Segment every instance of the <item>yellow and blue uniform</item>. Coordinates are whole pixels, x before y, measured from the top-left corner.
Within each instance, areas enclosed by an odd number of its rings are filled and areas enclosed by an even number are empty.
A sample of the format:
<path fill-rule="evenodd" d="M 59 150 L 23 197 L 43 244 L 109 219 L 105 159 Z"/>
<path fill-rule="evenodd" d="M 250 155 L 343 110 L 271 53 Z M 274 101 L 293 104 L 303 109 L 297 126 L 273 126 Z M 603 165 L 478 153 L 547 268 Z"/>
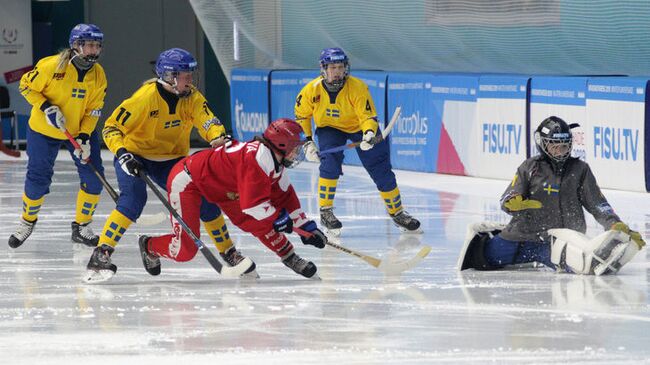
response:
<path fill-rule="evenodd" d="M 379 131 L 375 106 L 367 86 L 362 80 L 349 75 L 342 88 L 336 92 L 329 92 L 323 84 L 323 78 L 320 76 L 303 87 L 296 100 L 295 107 L 296 121 L 300 123 L 306 136 L 312 137 L 312 117 L 316 128 L 315 133 L 318 138 L 318 144 L 321 151 L 346 144 L 348 140 L 355 142 L 361 141 L 364 132 L 370 130 L 378 135 Z M 363 151 L 357 147 L 357 153 L 363 165 L 375 183 L 390 215 L 402 210 L 400 195 L 390 161 L 390 157 L 387 141 L 382 141 L 369 150 Z M 343 151 L 321 155 L 319 186 L 319 207 L 324 208 L 333 206 L 338 179 L 342 174 Z"/>
<path fill-rule="evenodd" d="M 41 59 L 33 70 L 22 76 L 20 83 L 20 92 L 32 106 L 27 133 L 27 153 L 29 157 L 23 197 L 23 219 L 32 222 L 36 220 L 45 195 L 49 193 L 54 164 L 62 143 L 71 154 L 75 150 L 62 131 L 49 124 L 43 111 L 52 104 L 58 106 L 66 119 L 65 128 L 75 137 L 82 133 L 90 136 L 91 154 L 90 158 L 95 168 L 103 175 L 103 169 L 100 153 L 101 146 L 98 134 L 95 129 L 104 104 L 107 82 L 103 68 L 96 63 L 86 70 L 79 69 L 72 62 L 65 62 L 59 69 L 60 54 Z M 76 222 L 82 224 L 90 222 L 99 199 L 102 188 L 101 183 L 88 165 L 83 164 L 74 156 L 81 184 L 77 199 Z"/>
<path fill-rule="evenodd" d="M 191 132 L 194 127 L 207 142 L 225 134 L 225 129 L 211 111 L 204 96 L 195 88 L 188 97 L 180 97 L 168 91 L 158 82 L 147 82 L 130 97 L 121 103 L 106 121 L 102 134 L 107 147 L 115 154 L 122 148 L 133 154 L 143 165 L 148 175 L 162 188 L 167 190 L 167 180 L 170 170 L 178 161 L 189 153 Z M 116 207 L 109 216 L 100 235 L 98 246 L 105 244 L 115 247 L 127 229 L 141 214 L 147 199 L 145 182 L 124 172 L 115 157 L 114 164 L 120 190 L 120 195 Z M 218 207 L 204 202 L 201 209 L 201 218 L 204 222 L 206 229 L 214 240 L 221 252 L 233 245 L 227 231 L 221 230 L 224 220 Z"/>

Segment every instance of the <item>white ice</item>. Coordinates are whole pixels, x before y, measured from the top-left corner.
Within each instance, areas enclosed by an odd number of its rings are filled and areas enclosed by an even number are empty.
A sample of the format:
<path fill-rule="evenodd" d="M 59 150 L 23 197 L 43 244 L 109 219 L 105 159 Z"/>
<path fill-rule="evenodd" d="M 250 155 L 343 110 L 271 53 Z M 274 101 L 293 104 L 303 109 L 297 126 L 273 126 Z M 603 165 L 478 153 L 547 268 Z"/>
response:
<path fill-rule="evenodd" d="M 419 265 L 397 277 L 388 277 L 362 260 L 330 248 L 322 250 L 302 245 L 295 235 L 291 239 L 300 255 L 313 261 L 319 268 L 320 281 L 308 280 L 293 273 L 256 240 L 230 225 L 231 234 L 240 250 L 258 264 L 259 281 L 220 278 L 199 253 L 190 263 L 163 262 L 161 276 L 151 277 L 143 270 L 137 247 L 137 235 L 168 233 L 167 222 L 154 226 L 132 225 L 112 256 L 119 270 L 111 282 L 93 286 L 80 283 L 92 250 L 69 241 L 78 181 L 76 171 L 67 154 L 62 152 L 57 162 L 54 179 L 33 235 L 19 249 L 10 249 L 6 243 L 0 244 L 0 364 L 320 364 L 531 363 L 648 363 L 650 358 L 649 255 L 644 250 L 616 276 L 599 277 L 558 274 L 542 269 L 490 272 L 456 271 L 456 261 L 468 223 L 485 220 L 507 221 L 507 216 L 499 211 L 498 197 L 509 182 L 505 181 L 396 171 L 403 202 L 409 212 L 422 221 L 423 236 L 401 235 L 384 211 L 383 204 L 371 180 L 361 168 L 345 167 L 336 196 L 336 214 L 344 224 L 340 245 L 393 263 L 410 258 L 425 244 L 434 249 Z M 19 219 L 26 161 L 3 158 L 0 162 L 0 237 L 7 240 Z M 605 190 L 605 194 L 624 221 L 645 234 L 649 222 L 650 198 L 645 194 Z M 306 163 L 290 173 L 307 214 L 317 219 L 316 165 Z M 97 233 L 114 205 L 104 192 L 92 225 Z M 157 214 L 164 209 L 151 192 L 145 214 Z M 113 166 L 106 155 L 107 180 L 117 186 Z M 589 233 L 596 234 L 601 228 L 590 218 Z"/>

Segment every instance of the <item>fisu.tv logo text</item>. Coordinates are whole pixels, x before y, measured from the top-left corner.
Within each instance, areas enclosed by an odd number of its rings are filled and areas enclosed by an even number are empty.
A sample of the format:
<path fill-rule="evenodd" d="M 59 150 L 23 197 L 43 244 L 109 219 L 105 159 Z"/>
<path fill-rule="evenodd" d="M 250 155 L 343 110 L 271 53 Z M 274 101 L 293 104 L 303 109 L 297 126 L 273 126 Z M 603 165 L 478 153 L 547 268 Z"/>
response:
<path fill-rule="evenodd" d="M 639 138 L 639 129 L 620 128 L 601 126 L 594 126 L 593 150 L 595 158 L 618 160 L 629 160 L 636 161 L 638 156 Z"/>
<path fill-rule="evenodd" d="M 522 129 L 522 125 L 518 124 L 496 123 L 482 123 L 482 150 L 484 153 L 501 154 L 519 154 L 521 143 Z"/>

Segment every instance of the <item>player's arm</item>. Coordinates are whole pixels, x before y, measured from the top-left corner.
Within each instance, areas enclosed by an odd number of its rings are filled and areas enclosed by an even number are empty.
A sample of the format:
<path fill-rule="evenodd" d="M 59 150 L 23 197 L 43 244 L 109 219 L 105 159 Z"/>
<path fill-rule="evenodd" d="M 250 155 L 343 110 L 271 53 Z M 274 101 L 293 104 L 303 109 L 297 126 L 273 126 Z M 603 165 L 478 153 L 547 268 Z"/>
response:
<path fill-rule="evenodd" d="M 296 120 L 301 126 L 306 137 L 311 139 L 313 134 L 312 129 L 312 125 L 311 121 L 313 113 L 313 108 L 314 108 L 312 100 L 313 96 L 313 87 L 312 83 L 308 83 L 310 84 L 305 85 L 296 98 L 296 100 L 294 108 L 294 112 Z"/>
<path fill-rule="evenodd" d="M 226 131 L 220 120 L 214 115 L 209 106 L 207 101 L 204 96 L 197 92 L 195 94 L 192 111 L 192 121 L 198 132 L 201 137 L 212 145 L 217 144 L 222 137 L 226 135 Z"/>
<path fill-rule="evenodd" d="M 125 148 L 124 137 L 136 125 L 143 114 L 143 106 L 133 99 L 127 99 L 115 109 L 111 115 L 106 119 L 102 133 L 103 139 L 106 145 L 112 153 L 117 154 L 118 150 Z"/>
<path fill-rule="evenodd" d="M 25 74 L 21 78 L 19 88 L 20 92 L 30 104 L 44 110 L 51 105 L 42 93 L 43 89 L 47 86 L 52 77 L 52 71 L 48 67 L 44 66 L 42 61 L 39 61 L 34 69 Z"/>
<path fill-rule="evenodd" d="M 528 198 L 529 192 L 529 177 L 531 173 L 527 164 L 524 161 L 519 167 L 515 175 L 500 199 L 501 209 L 505 212 L 512 215 L 512 214 L 529 209 L 538 209 L 542 207 L 542 202 Z"/>
<path fill-rule="evenodd" d="M 366 85 L 357 89 L 353 97 L 354 109 L 360 124 L 360 129 L 364 134 L 369 131 L 372 131 L 373 135 L 377 133 L 378 127 L 378 120 L 376 111 L 373 100 Z"/>
<path fill-rule="evenodd" d="M 578 188 L 579 199 L 586 210 L 593 215 L 597 222 L 601 224 L 605 230 L 609 230 L 615 223 L 620 222 L 620 219 L 602 193 L 592 172 L 589 166 L 587 165 Z"/>

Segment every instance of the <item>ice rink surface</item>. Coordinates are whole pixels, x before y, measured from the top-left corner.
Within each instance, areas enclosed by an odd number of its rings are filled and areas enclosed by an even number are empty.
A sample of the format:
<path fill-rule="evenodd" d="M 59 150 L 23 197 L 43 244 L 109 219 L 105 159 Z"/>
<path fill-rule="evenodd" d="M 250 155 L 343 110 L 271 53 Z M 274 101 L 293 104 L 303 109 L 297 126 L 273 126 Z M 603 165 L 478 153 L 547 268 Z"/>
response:
<path fill-rule="evenodd" d="M 162 275 L 152 278 L 143 269 L 137 247 L 138 234 L 164 234 L 170 230 L 167 222 L 154 226 L 132 225 L 112 257 L 119 270 L 111 282 L 91 286 L 80 282 L 92 249 L 70 242 L 70 229 L 78 185 L 77 173 L 67 154 L 60 154 L 53 182 L 33 234 L 19 249 L 10 249 L 6 242 L 19 219 L 26 160 L 0 159 L 1 243 L 0 248 L 0 364 L 372 364 L 489 363 L 650 364 L 649 254 L 644 250 L 616 276 L 595 277 L 553 273 L 543 269 L 492 272 L 456 271 L 457 258 L 468 223 L 485 220 L 507 221 L 507 216 L 499 210 L 498 200 L 508 181 L 403 172 L 396 172 L 406 210 L 422 221 L 423 235 L 402 235 L 389 219 L 373 183 L 361 168 L 345 167 L 336 195 L 335 212 L 344 225 L 339 244 L 391 263 L 411 258 L 425 244 L 434 249 L 416 268 L 391 278 L 356 257 L 328 248 L 321 250 L 303 244 L 292 234 L 298 254 L 316 263 L 321 280 L 308 280 L 293 273 L 256 240 L 230 225 L 230 231 L 239 249 L 258 264 L 259 281 L 221 278 L 199 254 L 189 263 L 162 262 Z M 645 235 L 650 223 L 650 199 L 647 194 L 605 190 L 605 195 L 623 220 Z M 306 163 L 293 170 L 290 176 L 308 215 L 317 219 L 317 165 Z M 114 205 L 104 192 L 92 225 L 97 233 Z M 157 214 L 164 209 L 151 192 L 145 214 Z M 113 166 L 105 159 L 108 181 L 117 186 Z M 593 219 L 589 220 L 589 235 L 601 231 Z"/>

